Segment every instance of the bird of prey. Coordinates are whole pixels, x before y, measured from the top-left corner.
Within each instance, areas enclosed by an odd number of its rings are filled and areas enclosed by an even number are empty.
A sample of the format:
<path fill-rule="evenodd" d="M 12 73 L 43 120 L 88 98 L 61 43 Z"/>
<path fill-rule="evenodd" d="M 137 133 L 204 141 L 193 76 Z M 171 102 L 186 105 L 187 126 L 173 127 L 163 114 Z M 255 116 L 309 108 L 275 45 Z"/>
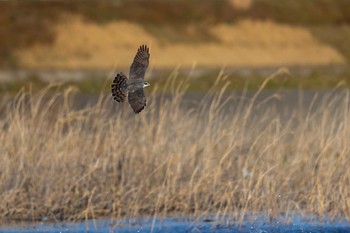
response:
<path fill-rule="evenodd" d="M 138 50 L 131 65 L 129 73 L 129 80 L 123 72 L 118 73 L 114 80 L 112 84 L 112 95 L 115 101 L 120 102 L 124 102 L 128 95 L 128 101 L 135 114 L 139 113 L 143 110 L 146 105 L 146 98 L 144 94 L 144 88 L 151 85 L 146 81 L 144 81 L 144 77 L 149 64 L 149 60 L 150 56 L 149 49 L 146 45 L 141 45 Z"/>

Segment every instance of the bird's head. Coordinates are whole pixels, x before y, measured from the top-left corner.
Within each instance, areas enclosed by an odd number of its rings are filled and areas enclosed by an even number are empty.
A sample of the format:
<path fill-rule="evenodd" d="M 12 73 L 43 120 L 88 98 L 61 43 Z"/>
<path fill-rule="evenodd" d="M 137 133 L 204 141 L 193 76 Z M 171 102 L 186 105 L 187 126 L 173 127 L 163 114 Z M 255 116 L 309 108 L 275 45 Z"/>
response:
<path fill-rule="evenodd" d="M 144 88 L 150 86 L 150 83 L 146 81 L 144 81 L 144 85 L 143 86 Z"/>

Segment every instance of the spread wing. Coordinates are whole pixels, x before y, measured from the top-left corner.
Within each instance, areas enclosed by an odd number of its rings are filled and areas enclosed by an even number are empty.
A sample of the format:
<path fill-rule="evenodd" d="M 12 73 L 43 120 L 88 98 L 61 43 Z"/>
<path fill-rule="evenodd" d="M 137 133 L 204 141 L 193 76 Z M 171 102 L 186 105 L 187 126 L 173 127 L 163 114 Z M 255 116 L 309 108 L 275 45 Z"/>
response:
<path fill-rule="evenodd" d="M 128 99 L 129 103 L 131 106 L 135 114 L 139 113 L 143 110 L 146 105 L 146 99 L 145 97 L 143 88 L 140 88 L 135 91 L 131 92 L 128 93 Z"/>
<path fill-rule="evenodd" d="M 130 68 L 130 72 L 129 77 L 130 82 L 132 82 L 138 80 L 143 80 L 147 69 L 149 64 L 149 60 L 150 56 L 149 49 L 146 45 L 141 45 L 138 50 L 136 55 Z"/>

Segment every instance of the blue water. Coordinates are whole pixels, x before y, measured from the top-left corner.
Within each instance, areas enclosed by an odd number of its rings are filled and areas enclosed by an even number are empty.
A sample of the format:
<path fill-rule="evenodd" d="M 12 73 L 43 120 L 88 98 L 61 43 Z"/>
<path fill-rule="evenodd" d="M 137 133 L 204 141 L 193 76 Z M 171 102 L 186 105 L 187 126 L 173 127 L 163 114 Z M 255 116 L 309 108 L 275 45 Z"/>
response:
<path fill-rule="evenodd" d="M 158 233 L 162 232 L 169 233 L 206 233 L 210 232 L 221 233 L 234 233 L 238 232 L 249 233 L 331 233 L 350 233 L 350 223 L 345 221 L 330 222 L 326 221 L 321 222 L 315 221 L 310 221 L 297 217 L 290 224 L 282 223 L 278 220 L 267 222 L 261 219 L 257 219 L 251 222 L 247 221 L 240 226 L 234 224 L 218 224 L 209 219 L 193 221 L 183 218 L 162 218 L 143 220 L 124 221 L 119 223 L 115 221 L 107 220 L 91 220 L 78 223 L 51 223 L 53 224 L 43 223 L 18 226 L 13 226 L 0 228 L 0 232 L 22 233 L 33 232 L 63 233 L 66 232 L 104 232 L 133 233 L 145 233 L 151 232 Z"/>

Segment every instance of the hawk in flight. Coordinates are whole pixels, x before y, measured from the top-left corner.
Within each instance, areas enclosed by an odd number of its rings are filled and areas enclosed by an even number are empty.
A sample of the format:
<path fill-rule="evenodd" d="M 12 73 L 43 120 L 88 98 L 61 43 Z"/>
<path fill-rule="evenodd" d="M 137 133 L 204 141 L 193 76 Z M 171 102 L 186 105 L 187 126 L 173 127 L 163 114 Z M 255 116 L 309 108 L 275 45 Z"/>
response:
<path fill-rule="evenodd" d="M 143 110 L 146 105 L 146 98 L 144 94 L 144 88 L 151 85 L 146 81 L 144 81 L 144 77 L 149 64 L 149 60 L 150 56 L 149 49 L 146 45 L 141 45 L 138 50 L 131 65 L 129 75 L 129 80 L 123 72 L 118 73 L 114 80 L 112 84 L 112 95 L 115 101 L 120 102 L 124 102 L 128 95 L 128 101 L 135 114 L 139 113 Z"/>

